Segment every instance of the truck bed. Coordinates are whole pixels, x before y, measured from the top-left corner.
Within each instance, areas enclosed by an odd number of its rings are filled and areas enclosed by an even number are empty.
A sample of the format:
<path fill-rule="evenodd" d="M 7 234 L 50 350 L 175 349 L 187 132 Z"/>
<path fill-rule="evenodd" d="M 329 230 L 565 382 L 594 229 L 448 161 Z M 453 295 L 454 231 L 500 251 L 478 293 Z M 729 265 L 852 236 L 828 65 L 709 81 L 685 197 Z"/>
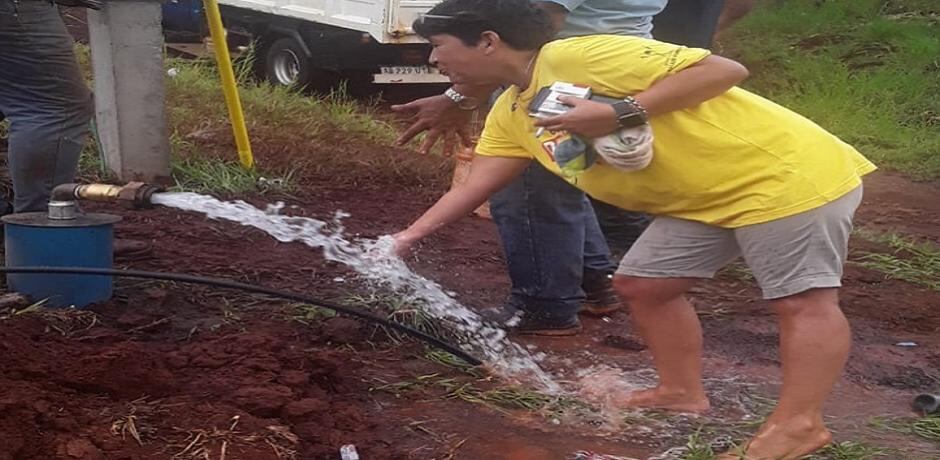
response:
<path fill-rule="evenodd" d="M 361 31 L 367 33 L 380 43 L 415 43 L 424 41 L 416 36 L 411 29 L 411 25 L 418 15 L 427 11 L 440 0 L 218 0 L 222 4 L 281 16 L 289 17 Z"/>

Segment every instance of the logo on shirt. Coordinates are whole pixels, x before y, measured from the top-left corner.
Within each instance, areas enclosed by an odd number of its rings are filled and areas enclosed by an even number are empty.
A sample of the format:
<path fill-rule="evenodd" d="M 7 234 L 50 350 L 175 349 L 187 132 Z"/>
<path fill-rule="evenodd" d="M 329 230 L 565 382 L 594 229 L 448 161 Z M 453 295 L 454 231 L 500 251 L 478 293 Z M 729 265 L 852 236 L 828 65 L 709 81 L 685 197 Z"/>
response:
<path fill-rule="evenodd" d="M 677 48 L 666 51 L 658 51 L 651 46 L 646 45 L 640 58 L 644 59 L 654 57 L 664 58 L 668 73 L 674 71 L 678 64 L 678 57 L 681 51 L 681 48 Z"/>
<path fill-rule="evenodd" d="M 554 153 L 559 144 L 563 142 L 568 136 L 566 132 L 549 132 L 549 138 L 541 142 L 542 149 L 546 152 L 553 162 L 555 161 Z"/>

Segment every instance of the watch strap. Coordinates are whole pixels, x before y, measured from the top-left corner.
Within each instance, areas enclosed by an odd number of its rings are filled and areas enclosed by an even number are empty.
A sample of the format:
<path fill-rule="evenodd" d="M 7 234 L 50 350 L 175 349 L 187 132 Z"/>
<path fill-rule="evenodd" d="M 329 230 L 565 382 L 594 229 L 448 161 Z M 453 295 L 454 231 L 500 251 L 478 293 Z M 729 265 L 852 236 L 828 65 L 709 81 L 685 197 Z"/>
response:
<path fill-rule="evenodd" d="M 618 123 L 621 128 L 633 127 L 641 125 L 648 122 L 647 110 L 632 97 L 627 97 L 622 100 L 612 104 L 615 111 Z"/>
<path fill-rule="evenodd" d="M 445 96 L 452 100 L 455 104 L 459 104 L 464 101 L 467 97 L 460 93 L 452 87 L 449 87 L 444 93 Z"/>
<path fill-rule="evenodd" d="M 467 111 L 472 111 L 478 109 L 478 103 L 475 97 L 465 96 L 452 87 L 449 87 L 443 94 L 450 99 L 461 109 Z"/>

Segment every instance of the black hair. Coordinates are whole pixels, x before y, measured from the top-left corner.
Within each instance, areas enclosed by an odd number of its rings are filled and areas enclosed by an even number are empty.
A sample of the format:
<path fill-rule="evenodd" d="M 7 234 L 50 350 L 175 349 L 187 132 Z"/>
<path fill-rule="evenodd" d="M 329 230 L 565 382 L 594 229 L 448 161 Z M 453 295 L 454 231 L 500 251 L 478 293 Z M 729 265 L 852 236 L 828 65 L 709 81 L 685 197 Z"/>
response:
<path fill-rule="evenodd" d="M 419 35 L 426 39 L 434 35 L 445 34 L 455 36 L 468 46 L 476 45 L 485 31 L 495 31 L 507 45 L 518 50 L 536 50 L 554 38 L 554 33 L 548 13 L 529 0 L 444 0 L 436 5 L 425 15 L 419 16 L 413 25 L 413 30 Z"/>

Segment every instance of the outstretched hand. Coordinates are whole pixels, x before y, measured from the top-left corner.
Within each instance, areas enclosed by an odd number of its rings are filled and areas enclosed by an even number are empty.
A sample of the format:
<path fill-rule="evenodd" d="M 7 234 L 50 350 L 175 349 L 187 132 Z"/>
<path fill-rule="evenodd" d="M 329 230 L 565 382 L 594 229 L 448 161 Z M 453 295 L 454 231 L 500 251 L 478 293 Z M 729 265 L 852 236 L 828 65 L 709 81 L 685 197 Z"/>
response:
<path fill-rule="evenodd" d="M 400 258 L 404 258 L 411 253 L 417 240 L 411 237 L 406 230 L 393 235 L 394 242 L 393 253 Z"/>
<path fill-rule="evenodd" d="M 444 95 L 438 95 L 419 99 L 406 104 L 394 105 L 390 108 L 396 113 L 408 115 L 412 118 L 413 122 L 409 128 L 397 138 L 396 144 L 400 146 L 405 145 L 420 133 L 427 131 L 427 135 L 417 150 L 422 154 L 427 154 L 437 142 L 443 140 L 444 154 L 449 155 L 455 153 L 459 146 L 472 147 L 472 136 L 470 130 L 470 124 L 472 112 L 460 109 L 454 102 Z"/>

